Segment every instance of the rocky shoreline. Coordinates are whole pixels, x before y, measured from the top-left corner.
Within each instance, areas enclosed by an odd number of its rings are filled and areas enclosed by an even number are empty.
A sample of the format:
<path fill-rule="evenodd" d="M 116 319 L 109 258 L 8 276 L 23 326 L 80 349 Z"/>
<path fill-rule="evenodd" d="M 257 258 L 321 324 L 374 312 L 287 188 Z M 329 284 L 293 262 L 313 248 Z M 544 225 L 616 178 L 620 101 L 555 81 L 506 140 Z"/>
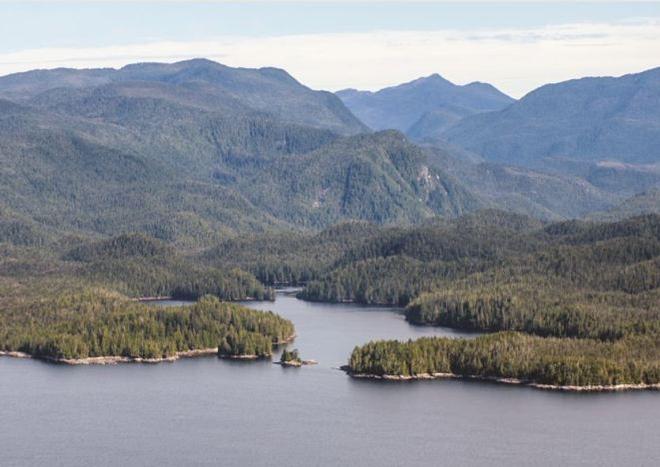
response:
<path fill-rule="evenodd" d="M 173 355 L 165 357 L 150 358 L 138 357 L 114 356 L 103 356 L 72 359 L 32 355 L 24 352 L 16 351 L 0 351 L 0 357 L 5 356 L 15 358 L 29 358 L 41 360 L 53 363 L 72 365 L 112 365 L 122 363 L 146 363 L 151 364 L 167 362 L 173 362 L 182 358 L 190 358 L 214 355 L 218 355 L 218 348 L 212 348 L 196 349 L 177 352 Z M 219 355 L 221 358 L 241 360 L 252 360 L 260 358 L 258 355 Z M 273 345 L 280 345 L 292 342 L 296 336 L 294 333 L 292 336 L 276 343 Z"/>
<path fill-rule="evenodd" d="M 295 333 L 293 334 L 287 338 L 278 341 L 273 344 L 277 346 L 288 344 L 294 341 L 297 336 Z"/>
<path fill-rule="evenodd" d="M 319 363 L 315 360 L 311 359 L 307 360 L 303 360 L 289 361 L 284 362 L 278 361 L 272 363 L 280 365 L 284 367 L 300 367 L 310 365 L 315 365 Z"/>
<path fill-rule="evenodd" d="M 255 360 L 261 358 L 265 358 L 259 356 L 255 354 L 246 354 L 242 355 L 219 355 L 218 354 L 219 358 L 233 360 Z"/>
<path fill-rule="evenodd" d="M 60 364 L 73 365 L 111 365 L 121 363 L 153 363 L 172 362 L 182 358 L 190 358 L 217 354 L 218 348 L 213 348 L 199 349 L 177 352 L 173 355 L 165 357 L 150 358 L 138 357 L 114 356 L 108 356 L 90 357 L 75 359 L 59 358 L 47 356 L 35 356 L 23 352 L 13 351 L 0 351 L 0 356 L 5 356 L 17 358 L 32 358 Z"/>
<path fill-rule="evenodd" d="M 634 384 L 602 385 L 576 386 L 572 385 L 555 385 L 545 384 L 513 378 L 492 377 L 472 375 L 461 375 L 450 373 L 425 373 L 412 376 L 402 375 L 379 375 L 352 373 L 348 366 L 343 366 L 339 368 L 351 377 L 361 379 L 371 379 L 391 381 L 406 381 L 427 380 L 450 379 L 466 379 L 493 382 L 502 384 L 521 385 L 544 390 L 571 392 L 609 392 L 643 390 L 660 390 L 660 383 L 644 384 L 646 383 Z"/>

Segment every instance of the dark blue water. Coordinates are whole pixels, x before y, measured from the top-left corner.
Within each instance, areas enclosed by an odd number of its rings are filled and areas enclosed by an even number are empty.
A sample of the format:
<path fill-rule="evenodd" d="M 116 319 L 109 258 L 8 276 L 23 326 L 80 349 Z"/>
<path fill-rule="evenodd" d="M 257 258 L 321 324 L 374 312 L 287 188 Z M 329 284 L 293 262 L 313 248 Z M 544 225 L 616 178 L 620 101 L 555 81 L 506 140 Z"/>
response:
<path fill-rule="evenodd" d="M 249 303 L 249 307 L 273 310 L 294 321 L 299 335 L 292 347 L 298 347 L 303 358 L 317 359 L 320 365 L 298 369 L 281 367 L 268 362 L 235 362 L 209 357 L 152 365 L 131 364 L 112 366 L 69 367 L 28 360 L 0 358 L 0 466 L 175 466 L 198 465 L 247 466 L 251 465 L 296 466 L 358 465 L 363 466 L 473 465 L 657 465 L 660 458 L 660 394 L 653 392 L 584 395 L 547 392 L 525 388 L 463 381 L 383 382 L 353 380 L 334 368 L 344 363 L 354 345 L 378 338 L 411 338 L 432 334 L 460 335 L 448 330 L 409 326 L 394 310 L 343 305 L 310 304 L 280 294 L 275 303 Z"/>

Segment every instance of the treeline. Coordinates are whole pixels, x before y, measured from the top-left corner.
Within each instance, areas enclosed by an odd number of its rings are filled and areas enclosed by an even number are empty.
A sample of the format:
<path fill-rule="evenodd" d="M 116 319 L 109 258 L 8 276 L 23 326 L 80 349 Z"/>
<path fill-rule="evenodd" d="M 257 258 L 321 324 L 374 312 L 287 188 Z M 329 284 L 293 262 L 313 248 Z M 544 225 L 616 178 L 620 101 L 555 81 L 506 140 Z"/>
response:
<path fill-rule="evenodd" d="M 273 290 L 262 285 L 253 275 L 235 268 L 229 269 L 221 269 L 197 264 L 191 259 L 183 257 L 161 241 L 139 234 L 130 234 L 77 246 L 64 254 L 63 259 L 77 264 L 76 275 L 93 283 L 98 283 L 134 297 L 147 296 L 170 296 L 174 298 L 193 300 L 209 294 L 231 301 L 251 299 L 264 300 L 271 300 L 275 297 Z"/>
<path fill-rule="evenodd" d="M 405 304 L 423 292 L 451 288 L 453 281 L 467 280 L 473 274 L 487 272 L 521 279 L 531 275 L 566 281 L 573 286 L 601 291 L 619 291 L 635 293 L 653 290 L 660 286 L 660 215 L 643 216 L 612 224 L 577 222 L 553 224 L 541 229 L 533 222 L 526 223 L 515 216 L 489 212 L 435 226 L 406 229 L 385 229 L 368 241 L 348 249 L 323 276 L 309 283 L 301 295 L 304 299 L 324 301 L 353 301 L 370 304 Z"/>
<path fill-rule="evenodd" d="M 487 285 L 463 284 L 459 287 L 423 294 L 407 306 L 405 313 L 406 319 L 412 323 L 442 326 L 474 331 L 490 332 L 510 330 L 543 336 L 589 338 L 604 340 L 617 340 L 628 334 L 660 333 L 660 308 L 653 306 L 654 300 L 650 297 L 648 301 L 633 298 L 626 294 L 611 292 L 585 292 L 565 283 L 532 276 L 515 283 L 499 283 Z"/>
<path fill-rule="evenodd" d="M 542 338 L 508 331 L 470 339 L 434 338 L 422 338 L 405 342 L 393 341 L 377 341 L 355 348 L 350 357 L 349 370 L 354 374 L 382 376 L 387 375 L 410 377 L 439 374 L 449 374 L 470 377 L 518 379 L 524 382 L 560 386 L 609 386 L 625 384 L 658 384 L 660 380 L 660 354 L 657 336 L 631 336 L 615 342 L 604 342 L 590 339 Z"/>
<path fill-rule="evenodd" d="M 479 268 L 479 264 L 469 260 L 460 262 L 435 262 L 427 263 L 405 256 L 392 256 L 385 258 L 381 257 L 355 262 L 332 272 L 322 279 L 312 281 L 298 294 L 299 298 L 311 301 L 336 302 L 353 302 L 367 304 L 390 305 L 404 306 L 421 293 L 433 290 L 448 279 L 474 272 Z"/>
<path fill-rule="evenodd" d="M 34 356 L 58 359 L 77 359 L 89 357 L 116 356 L 136 358 L 160 358 L 172 356 L 179 352 L 200 349 L 217 348 L 221 356 L 246 356 L 266 357 L 271 355 L 273 345 L 286 341 L 294 334 L 293 323 L 270 312 L 255 311 L 208 296 L 190 306 L 161 308 L 130 301 L 118 294 L 97 289 L 88 289 L 53 297 L 36 299 L 11 310 L 4 310 L 0 326 L 0 349 L 7 351 L 21 351 Z"/>
<path fill-rule="evenodd" d="M 318 233 L 297 231 L 246 236 L 228 239 L 200 254 L 197 259 L 208 266 L 226 269 L 239 268 L 252 274 L 265 285 L 301 285 L 321 277 L 333 268 L 335 264 L 348 249 L 366 243 L 381 233 L 382 228 L 365 222 L 354 221 L 340 224 L 326 229 Z"/>
<path fill-rule="evenodd" d="M 136 233 L 134 234 L 124 234 L 104 240 L 93 242 L 83 243 L 72 248 L 64 255 L 64 259 L 76 261 L 89 262 L 112 259 L 127 259 L 132 257 L 145 258 L 174 256 L 175 252 L 173 248 L 167 245 L 163 242 L 143 234 Z"/>

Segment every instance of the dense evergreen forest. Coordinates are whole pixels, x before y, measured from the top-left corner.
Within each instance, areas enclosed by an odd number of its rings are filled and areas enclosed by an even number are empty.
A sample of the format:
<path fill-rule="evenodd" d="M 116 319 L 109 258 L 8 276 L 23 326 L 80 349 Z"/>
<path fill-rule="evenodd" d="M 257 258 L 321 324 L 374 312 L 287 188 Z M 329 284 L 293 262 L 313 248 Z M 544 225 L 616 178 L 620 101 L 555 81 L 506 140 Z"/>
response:
<path fill-rule="evenodd" d="M 660 252 L 660 215 L 649 215 L 609 224 L 574 221 L 552 224 L 542 227 L 521 217 L 495 212 L 485 212 L 435 226 L 400 229 L 384 229 L 380 235 L 347 250 L 323 275 L 308 283 L 301 295 L 305 299 L 325 301 L 353 301 L 361 303 L 406 305 L 421 293 L 456 287 L 457 281 L 466 281 L 470 288 L 478 285 L 497 287 L 504 281 L 533 284 L 535 276 L 545 283 L 542 287 L 573 287 L 633 293 L 655 290 L 660 284 L 659 260 Z"/>
<path fill-rule="evenodd" d="M 0 322 L 0 349 L 7 351 L 20 351 L 37 357 L 59 359 L 78 359 L 92 357 L 114 356 L 157 359 L 173 356 L 180 352 L 202 349 L 217 348 L 221 356 L 247 356 L 266 357 L 271 355 L 273 345 L 288 340 L 294 333 L 293 324 L 269 312 L 254 311 L 234 304 L 224 303 L 213 297 L 205 297 L 190 306 L 165 308 L 153 307 L 129 300 L 119 294 L 101 289 L 82 289 L 74 292 L 60 294 L 24 303 L 3 312 L 3 318 Z"/>
<path fill-rule="evenodd" d="M 484 332 L 512 332 L 474 341 L 440 344 L 444 350 L 427 357 L 427 370 L 443 367 L 441 354 L 455 359 L 482 359 L 479 353 L 497 344 L 499 362 L 514 359 L 515 374 L 543 381 L 561 378 L 549 377 L 541 357 L 546 350 L 598 366 L 596 348 L 616 376 L 601 379 L 628 381 L 658 379 L 651 363 L 659 346 L 660 217 L 656 212 L 658 174 L 646 171 L 590 167 L 588 173 L 561 175 L 482 162 L 477 154 L 437 142 L 437 148 L 414 145 L 400 131 L 388 130 L 373 133 L 348 111 L 335 95 L 305 88 L 283 70 L 232 68 L 203 59 L 170 64 L 133 64 L 118 70 L 50 70 L 4 77 L 0 94 L 0 346 L 58 359 L 109 354 L 157 358 L 200 347 L 218 347 L 222 354 L 269 355 L 272 344 L 288 335 L 290 325 L 273 316 L 246 311 L 219 301 L 274 299 L 273 286 L 286 284 L 304 286 L 299 296 L 306 300 L 406 306 L 406 318 L 413 324 L 449 326 Z M 130 300 L 147 296 L 202 300 L 194 308 L 155 310 Z M 403 353 L 383 353 L 379 345 L 403 346 L 404 350 L 417 344 L 376 344 L 365 368 L 399 369 Z M 529 361 L 538 362 L 533 369 L 513 354 L 515 342 L 528 349 Z M 617 222 L 549 220 L 588 215 Z M 483 363 L 487 375 L 504 373 Z M 532 214 L 542 220 L 492 209 Z M 466 372 L 471 368 L 462 364 L 451 369 Z M 638 373 L 629 368 L 632 361 L 641 365 Z M 569 374 L 581 372 L 566 362 Z"/>
<path fill-rule="evenodd" d="M 375 238 L 381 233 L 381 228 L 371 223 L 354 221 L 336 225 L 317 233 L 296 231 L 255 235 L 248 235 L 229 238 L 197 255 L 197 259 L 200 263 L 215 267 L 238 268 L 250 272 L 266 285 L 302 285 L 325 274 L 341 257 L 348 248 L 363 245 L 367 240 Z"/>
<path fill-rule="evenodd" d="M 475 340 L 473 344 L 441 340 L 436 343 L 377 343 L 358 348 L 351 359 L 351 371 L 358 373 L 409 375 L 429 372 L 522 379 L 544 384 L 573 385 L 650 384 L 656 382 L 660 337 L 660 215 L 645 215 L 611 223 L 576 221 L 543 223 L 524 216 L 496 211 L 485 211 L 449 221 L 438 220 L 416 227 L 377 227 L 366 224 L 347 224 L 316 234 L 285 235 L 223 243 L 222 253 L 213 248 L 200 256 L 208 265 L 228 265 L 247 268 L 267 284 L 281 282 L 305 285 L 298 297 L 309 300 L 404 306 L 406 319 L 414 324 L 444 326 L 483 332 L 513 331 Z M 425 350 L 429 345 L 438 346 L 433 354 Z M 496 349 L 495 357 L 484 357 Z"/>
<path fill-rule="evenodd" d="M 430 373 L 449 373 L 468 376 L 510 378 L 551 385 L 579 385 L 658 384 L 660 334 L 660 215 L 647 215 L 609 224 L 575 221 L 541 225 L 520 217 L 490 212 L 441 224 L 408 229 L 386 229 L 361 245 L 350 247 L 325 273 L 307 284 L 299 297 L 312 300 L 406 305 L 405 316 L 413 324 L 445 326 L 497 334 L 472 341 L 435 339 L 404 343 L 376 342 L 355 349 L 350 361 L 350 371 L 354 373 L 411 376 Z"/>
<path fill-rule="evenodd" d="M 43 243 L 17 241 L 0 243 L 0 350 L 22 352 L 43 358 L 62 359 L 75 359 L 110 356 L 132 358 L 161 359 L 192 350 L 214 348 L 223 356 L 244 355 L 261 357 L 270 356 L 273 344 L 284 341 L 294 334 L 293 324 L 271 313 L 254 311 L 218 300 L 273 299 L 273 290 L 263 285 L 250 273 L 235 268 L 221 269 L 199 264 L 163 242 L 140 234 L 129 234 L 107 239 L 93 239 L 66 237 Z M 169 296 L 179 299 L 200 300 L 190 307 L 159 309 L 139 303 L 134 299 L 145 296 Z"/>
<path fill-rule="evenodd" d="M 442 339 L 409 343 L 372 343 L 355 350 L 350 364 L 352 373 L 411 375 L 430 372 L 520 379 L 539 383 L 562 385 L 643 383 L 656 382 L 660 332 L 660 215 L 645 215 L 611 223 L 577 221 L 546 223 L 519 215 L 490 210 L 452 220 L 436 219 L 415 227 L 388 227 L 362 222 L 346 222 L 319 232 L 298 231 L 226 237 L 208 249 L 184 249 L 143 234 L 127 234 L 106 238 L 55 235 L 20 221 L 5 225 L 0 251 L 0 311 L 2 315 L 2 348 L 57 358 L 78 358 L 105 354 L 157 358 L 196 348 L 217 346 L 224 355 L 269 355 L 273 344 L 293 334 L 292 325 L 272 315 L 249 312 L 217 300 L 273 299 L 273 286 L 283 284 L 304 286 L 298 297 L 309 300 L 405 306 L 405 318 L 414 325 L 446 326 L 495 334 L 468 342 Z M 202 300 L 192 308 L 155 311 L 128 298 L 161 295 Z"/>
<path fill-rule="evenodd" d="M 230 301 L 255 299 L 260 300 L 270 300 L 274 297 L 272 289 L 263 285 L 251 274 L 236 268 L 217 268 L 199 264 L 195 260 L 180 253 L 162 241 L 140 234 L 127 234 L 107 239 L 95 240 L 76 238 L 65 238 L 52 243 L 47 247 L 28 247 L 4 244 L 5 252 L 4 260 L 0 262 L 0 274 L 27 281 L 53 276 L 108 288 L 135 298 L 159 296 L 193 300 L 208 294 Z"/>
<path fill-rule="evenodd" d="M 501 332 L 471 339 L 425 338 L 407 342 L 389 341 L 372 342 L 354 350 L 349 361 L 350 371 L 356 374 L 373 375 L 419 376 L 439 374 L 475 377 L 514 379 L 537 384 L 557 386 L 604 386 L 656 384 L 660 382 L 660 349 L 657 336 L 633 336 L 614 342 L 606 342 L 590 339 L 570 339 L 544 338 L 511 332 Z"/>

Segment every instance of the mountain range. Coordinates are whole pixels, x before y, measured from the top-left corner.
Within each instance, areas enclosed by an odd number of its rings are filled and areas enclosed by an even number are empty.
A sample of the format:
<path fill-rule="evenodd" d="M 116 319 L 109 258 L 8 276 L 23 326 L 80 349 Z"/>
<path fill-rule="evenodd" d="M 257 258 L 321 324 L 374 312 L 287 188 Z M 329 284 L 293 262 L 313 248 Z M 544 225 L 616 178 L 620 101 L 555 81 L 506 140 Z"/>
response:
<path fill-rule="evenodd" d="M 128 231 L 140 231 L 167 240 L 193 246 L 233 232 L 282 228 L 320 228 L 342 220 L 357 218 L 382 223 L 412 223 L 436 215 L 457 215 L 482 206 L 475 195 L 443 172 L 427 166 L 425 152 L 397 132 L 370 133 L 332 93 L 310 90 L 279 69 L 234 69 L 203 59 L 170 64 L 134 64 L 118 70 L 70 70 L 36 71 L 0 78 L 0 182 L 0 211 L 6 226 L 20 222 L 38 225 L 44 232 L 112 235 Z"/>
<path fill-rule="evenodd" d="M 343 106 L 332 93 L 312 90 L 302 85 L 282 69 L 270 68 L 250 69 L 229 67 L 206 59 L 193 59 L 172 64 L 144 63 L 128 65 L 120 69 L 93 69 L 81 70 L 73 69 L 37 70 L 0 77 L 0 96 L 15 101 L 30 101 L 47 105 L 50 99 L 57 101 L 74 100 L 83 105 L 94 104 L 94 100 L 112 98 L 165 100 L 171 103 L 211 111 L 248 114 L 263 113 L 280 119 L 288 123 L 330 129 L 341 134 L 355 134 L 365 130 L 365 126 Z"/>
<path fill-rule="evenodd" d="M 544 164 L 532 164 L 533 157 L 499 157 L 459 135 L 470 126 L 477 142 L 489 129 L 476 124 L 516 114 L 512 109 L 526 108 L 529 95 L 517 103 L 485 83 L 455 86 L 437 75 L 376 93 L 340 92 L 338 96 L 306 87 L 282 70 L 233 68 L 200 58 L 172 64 L 140 63 L 117 69 L 71 69 L 39 70 L 0 77 L 0 240 L 31 243 L 65 235 L 104 236 L 136 231 L 184 246 L 197 247 L 240 232 L 322 228 L 345 220 L 359 219 L 381 224 L 421 223 L 436 216 L 453 217 L 487 208 L 505 209 L 544 219 L 563 219 L 604 212 L 615 218 L 627 209 L 648 211 L 657 198 L 653 189 L 660 184 L 657 149 L 647 145 L 648 152 L 637 157 L 602 161 L 570 154 L 548 158 Z M 645 120 L 610 118 L 611 125 L 623 120 L 623 127 L 653 128 L 652 110 L 629 91 Z M 378 109 L 373 120 L 362 117 L 351 102 L 351 96 Z M 636 81 L 649 102 L 655 89 L 647 78 Z M 431 121 L 449 111 L 451 119 Z M 652 195 L 625 202 L 645 191 Z M 633 110 L 617 102 L 627 116 Z"/>

